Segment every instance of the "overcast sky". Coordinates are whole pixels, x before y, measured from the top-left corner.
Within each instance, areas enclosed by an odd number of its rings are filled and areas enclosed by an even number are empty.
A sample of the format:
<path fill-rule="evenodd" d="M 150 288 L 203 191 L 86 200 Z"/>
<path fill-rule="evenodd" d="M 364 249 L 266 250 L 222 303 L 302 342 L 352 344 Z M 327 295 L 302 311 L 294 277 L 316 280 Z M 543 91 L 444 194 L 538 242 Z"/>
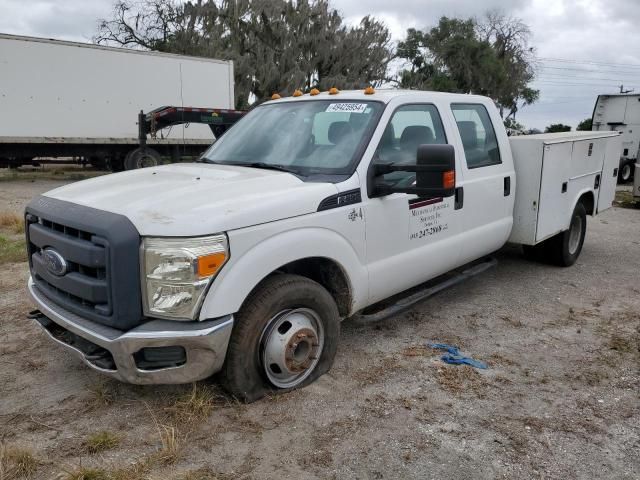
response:
<path fill-rule="evenodd" d="M 521 18 L 532 30 L 532 43 L 538 58 L 538 76 L 533 86 L 541 91 L 540 101 L 519 111 L 517 119 L 528 127 L 542 128 L 548 124 L 560 122 L 575 126 L 580 120 L 591 116 L 596 96 L 601 93 L 616 93 L 621 84 L 640 93 L 640 0 L 394 0 L 332 0 L 332 4 L 351 22 L 357 22 L 363 15 L 370 14 L 385 22 L 396 40 L 402 39 L 407 28 L 414 27 L 422 29 L 435 25 L 441 15 L 466 17 L 480 16 L 489 9 L 500 8 L 507 14 Z M 0 0 L 0 32 L 88 42 L 96 30 L 98 18 L 110 17 L 113 0 Z"/>

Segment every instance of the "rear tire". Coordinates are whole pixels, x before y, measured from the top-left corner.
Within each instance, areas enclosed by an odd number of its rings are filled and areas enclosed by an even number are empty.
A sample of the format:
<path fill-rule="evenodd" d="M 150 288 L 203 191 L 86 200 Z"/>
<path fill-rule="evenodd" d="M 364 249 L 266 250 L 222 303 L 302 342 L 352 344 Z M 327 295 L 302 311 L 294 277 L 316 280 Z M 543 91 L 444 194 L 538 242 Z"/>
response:
<path fill-rule="evenodd" d="M 319 284 L 305 277 L 287 274 L 277 274 L 267 279 L 252 292 L 237 314 L 221 375 L 222 384 L 229 393 L 244 402 L 253 402 L 271 393 L 282 393 L 309 385 L 329 370 L 336 354 L 340 328 L 340 320 L 337 306 L 330 293 Z"/>
<path fill-rule="evenodd" d="M 566 267 L 573 265 L 581 253 L 586 234 L 586 227 L 587 223 L 586 216 L 586 209 L 582 203 L 578 203 L 575 208 L 571 218 L 569 229 L 556 235 L 547 241 L 546 249 L 548 253 L 548 259 L 554 264 Z"/>
<path fill-rule="evenodd" d="M 633 172 L 633 164 L 630 162 L 626 162 L 620 169 L 619 177 L 618 179 L 618 183 L 627 183 L 631 180 Z"/>
<path fill-rule="evenodd" d="M 125 170 L 131 170 L 136 169 L 156 166 L 161 163 L 161 156 L 157 151 L 148 147 L 140 147 L 128 153 L 125 158 L 124 163 Z"/>

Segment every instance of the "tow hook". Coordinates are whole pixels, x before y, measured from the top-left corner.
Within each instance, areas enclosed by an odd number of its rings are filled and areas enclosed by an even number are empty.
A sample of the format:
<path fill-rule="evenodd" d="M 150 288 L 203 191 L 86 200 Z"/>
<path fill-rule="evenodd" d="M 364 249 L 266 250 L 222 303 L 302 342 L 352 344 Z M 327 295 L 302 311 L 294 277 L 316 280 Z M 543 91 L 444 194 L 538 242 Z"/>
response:
<path fill-rule="evenodd" d="M 31 311 L 27 314 L 27 318 L 34 320 L 37 320 L 43 317 L 44 317 L 44 315 L 40 310 L 36 309 Z"/>
<path fill-rule="evenodd" d="M 45 316 L 40 310 L 36 309 L 36 310 L 31 311 L 27 314 L 27 318 L 37 321 L 39 324 L 46 328 L 48 326 L 52 323 L 50 319 Z"/>

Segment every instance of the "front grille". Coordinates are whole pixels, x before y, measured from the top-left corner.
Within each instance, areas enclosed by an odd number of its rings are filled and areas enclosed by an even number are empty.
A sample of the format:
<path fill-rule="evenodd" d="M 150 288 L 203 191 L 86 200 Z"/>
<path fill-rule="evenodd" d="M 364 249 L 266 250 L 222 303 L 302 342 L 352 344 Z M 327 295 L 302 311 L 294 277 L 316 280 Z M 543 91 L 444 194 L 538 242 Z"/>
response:
<path fill-rule="evenodd" d="M 107 317 L 112 313 L 107 271 L 108 241 L 91 232 L 81 230 L 34 215 L 27 215 L 29 245 L 28 252 L 32 276 L 37 286 L 49 297 L 67 306 L 71 305 L 85 314 Z M 44 248 L 51 248 L 61 254 L 67 265 L 67 272 L 62 276 L 55 275 L 48 270 L 43 254 Z"/>
<path fill-rule="evenodd" d="M 45 296 L 65 309 L 90 320 L 119 329 L 125 330 L 139 324 L 142 319 L 139 265 L 139 253 L 140 237 L 132 223 L 124 216 L 43 196 L 35 198 L 27 207 L 25 221 L 30 270 L 35 285 Z M 52 258 L 62 265 L 62 270 L 58 270 Z"/>

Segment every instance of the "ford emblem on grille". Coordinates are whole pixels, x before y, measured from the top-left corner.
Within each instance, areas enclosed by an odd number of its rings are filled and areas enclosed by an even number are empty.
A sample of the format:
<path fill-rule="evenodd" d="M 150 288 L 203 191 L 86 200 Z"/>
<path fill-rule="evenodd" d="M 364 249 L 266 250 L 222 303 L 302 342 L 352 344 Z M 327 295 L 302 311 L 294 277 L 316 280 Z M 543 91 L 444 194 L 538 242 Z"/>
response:
<path fill-rule="evenodd" d="M 61 276 L 67 273 L 68 265 L 66 261 L 61 254 L 51 247 L 48 247 L 42 250 L 42 255 L 46 265 L 47 270 L 52 274 L 57 276 Z"/>

